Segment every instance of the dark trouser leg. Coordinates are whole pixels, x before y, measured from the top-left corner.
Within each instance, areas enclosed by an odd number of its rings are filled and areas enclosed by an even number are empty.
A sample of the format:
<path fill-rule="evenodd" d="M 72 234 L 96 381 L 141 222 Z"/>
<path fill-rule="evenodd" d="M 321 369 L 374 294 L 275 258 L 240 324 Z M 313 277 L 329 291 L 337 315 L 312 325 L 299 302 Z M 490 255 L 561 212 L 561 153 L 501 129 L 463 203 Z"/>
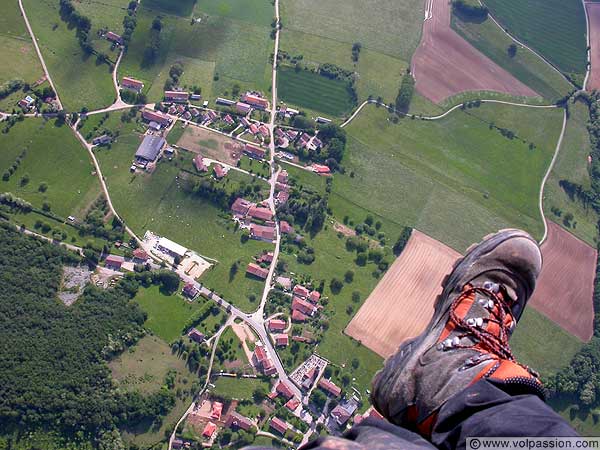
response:
<path fill-rule="evenodd" d="M 507 437 L 528 436 L 536 437 L 553 436 L 579 436 L 562 417 L 556 413 L 537 396 L 521 392 L 506 392 L 501 385 L 485 379 L 479 381 L 453 397 L 441 408 L 438 417 L 432 436 L 432 443 L 442 450 L 451 449 L 465 449 L 467 437 L 484 437 L 503 436 Z"/>

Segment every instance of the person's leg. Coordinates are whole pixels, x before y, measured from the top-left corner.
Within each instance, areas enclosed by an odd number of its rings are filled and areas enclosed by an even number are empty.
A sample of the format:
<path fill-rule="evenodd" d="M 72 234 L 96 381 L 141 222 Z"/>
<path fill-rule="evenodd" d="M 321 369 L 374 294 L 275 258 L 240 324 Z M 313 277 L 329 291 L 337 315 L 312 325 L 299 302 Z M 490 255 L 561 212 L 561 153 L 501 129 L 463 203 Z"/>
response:
<path fill-rule="evenodd" d="M 482 433 L 488 436 L 535 434 L 539 435 L 574 434 L 571 429 L 539 399 L 543 394 L 543 389 L 536 373 L 516 361 L 509 346 L 508 340 L 534 289 L 542 264 L 541 252 L 535 240 L 521 230 L 506 230 L 486 238 L 482 243 L 470 248 L 443 283 L 443 291 L 436 301 L 434 315 L 426 330 L 418 337 L 403 344 L 395 354 L 387 360 L 384 368 L 374 379 L 371 400 L 378 411 L 392 423 L 416 431 L 443 448 L 460 448 L 467 437 Z"/>
<path fill-rule="evenodd" d="M 555 412 L 536 395 L 520 392 L 509 393 L 504 390 L 505 386 L 489 380 L 483 379 L 452 397 L 441 407 L 430 441 L 440 449 L 456 449 L 465 448 L 467 437 L 488 437 L 499 436 L 512 437 L 529 436 L 533 437 L 556 436 L 579 436 L 576 432 Z"/>

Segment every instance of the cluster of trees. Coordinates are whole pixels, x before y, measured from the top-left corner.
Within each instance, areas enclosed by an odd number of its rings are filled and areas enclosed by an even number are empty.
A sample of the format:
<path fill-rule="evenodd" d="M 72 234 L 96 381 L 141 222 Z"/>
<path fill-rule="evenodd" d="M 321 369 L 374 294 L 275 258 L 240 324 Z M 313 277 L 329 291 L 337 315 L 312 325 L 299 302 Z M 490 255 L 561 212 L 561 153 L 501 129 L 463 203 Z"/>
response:
<path fill-rule="evenodd" d="M 317 193 L 300 187 L 293 187 L 289 201 L 280 207 L 280 212 L 281 216 L 295 225 L 304 229 L 312 234 L 318 233 L 323 228 L 328 210 L 328 198 Z"/>
<path fill-rule="evenodd" d="M 404 228 L 397 241 L 396 242 L 393 247 L 393 251 L 396 256 L 398 256 L 401 254 L 409 240 L 412 233 L 412 228 L 410 227 L 404 227 Z"/>
<path fill-rule="evenodd" d="M 414 94 L 415 85 L 415 81 L 411 73 L 407 70 L 402 79 L 401 84 L 397 98 L 396 97 L 395 108 L 396 110 L 403 113 L 407 113 L 409 109 L 412 98 Z"/>
<path fill-rule="evenodd" d="M 176 62 L 170 67 L 169 74 L 169 78 L 165 81 L 164 90 L 172 90 L 173 88 L 178 86 L 180 78 L 184 71 L 184 67 L 180 62 Z"/>
<path fill-rule="evenodd" d="M 330 63 L 325 63 L 320 65 L 319 66 L 318 71 L 320 75 L 324 76 L 330 79 L 338 80 L 342 80 L 342 81 L 351 79 L 354 75 L 352 71 L 342 68 L 334 64 Z"/>
<path fill-rule="evenodd" d="M 86 216 L 82 224 L 78 226 L 80 235 L 83 236 L 91 235 L 102 238 L 108 241 L 113 242 L 124 239 L 124 227 L 122 222 L 117 217 L 113 217 L 110 227 L 107 227 L 104 220 L 109 211 L 108 204 L 104 196 L 100 196 L 93 204 Z"/>
<path fill-rule="evenodd" d="M 489 11 L 487 7 L 470 1 L 460 0 L 453 0 L 452 3 L 453 11 L 460 14 L 460 15 L 469 19 L 473 19 L 482 21 L 486 19 L 488 15 Z"/>
<path fill-rule="evenodd" d="M 225 210 L 229 210 L 234 201 L 239 197 L 243 197 L 248 199 L 252 199 L 256 198 L 261 190 L 261 184 L 254 182 L 249 184 L 243 182 L 233 188 L 226 182 L 220 182 L 208 177 L 202 177 L 195 181 L 193 185 L 184 185 L 185 189 L 190 189 L 193 193 L 209 201 L 218 207 Z"/>
<path fill-rule="evenodd" d="M 25 213 L 31 212 L 33 208 L 30 203 L 20 198 L 9 192 L 0 194 L 0 204 L 6 205 L 12 209 Z"/>
<path fill-rule="evenodd" d="M 8 181 L 10 178 L 16 171 L 20 165 L 23 159 L 26 155 L 26 149 L 24 149 L 15 159 L 15 160 L 11 166 L 3 173 L 3 178 L 2 176 L 3 181 Z"/>
<path fill-rule="evenodd" d="M 13 93 L 24 87 L 24 81 L 16 79 L 15 80 L 11 80 L 6 83 L 0 87 L 0 99 L 6 98 Z"/>
<path fill-rule="evenodd" d="M 102 290 L 91 286 L 87 287 L 79 301 L 68 308 L 55 300 L 59 289 L 63 265 L 79 264 L 81 260 L 79 256 L 64 249 L 23 235 L 7 224 L 0 224 L 0 297 L 0 341 L 4 344 L 0 355 L 0 377 L 3 381 L 0 408 L 0 420 L 3 432 L 10 433 L 15 430 L 32 431 L 39 429 L 59 432 L 66 436 L 78 435 L 91 440 L 124 425 L 137 425 L 140 420 L 159 420 L 174 404 L 173 393 L 163 390 L 148 396 L 133 392 L 124 393 L 114 389 L 105 357 L 115 354 L 112 350 L 106 351 L 110 343 L 111 349 L 131 346 L 144 333 L 143 326 L 147 315 L 131 300 L 138 288 L 129 281 L 118 284 L 114 289 Z"/>
<path fill-rule="evenodd" d="M 357 42 L 353 44 L 352 49 L 352 61 L 355 63 L 357 63 L 359 59 L 360 53 L 362 46 L 362 44 L 358 42 Z"/>
<path fill-rule="evenodd" d="M 325 148 L 321 151 L 320 156 L 321 160 L 326 161 L 332 159 L 339 164 L 342 160 L 344 155 L 347 139 L 345 130 L 332 123 L 331 123 L 320 126 L 318 136 L 321 141 L 325 144 Z"/>
<path fill-rule="evenodd" d="M 137 25 L 136 13 L 137 5 L 137 1 L 131 1 L 128 6 L 127 13 L 124 17 L 123 21 L 123 25 L 124 31 L 122 36 L 124 49 L 127 49 L 132 37 L 134 31 Z"/>
<path fill-rule="evenodd" d="M 160 16 L 156 16 L 152 23 L 150 34 L 150 39 L 147 46 L 144 51 L 142 65 L 146 67 L 154 64 L 159 53 L 160 48 L 161 40 L 160 36 L 162 28 L 162 22 Z"/>
<path fill-rule="evenodd" d="M 81 48 L 87 55 L 94 53 L 94 49 L 89 40 L 89 32 L 91 28 L 91 20 L 87 17 L 78 12 L 70 0 L 60 0 L 60 15 L 63 20 L 76 27 L 77 31 L 77 37 Z"/>

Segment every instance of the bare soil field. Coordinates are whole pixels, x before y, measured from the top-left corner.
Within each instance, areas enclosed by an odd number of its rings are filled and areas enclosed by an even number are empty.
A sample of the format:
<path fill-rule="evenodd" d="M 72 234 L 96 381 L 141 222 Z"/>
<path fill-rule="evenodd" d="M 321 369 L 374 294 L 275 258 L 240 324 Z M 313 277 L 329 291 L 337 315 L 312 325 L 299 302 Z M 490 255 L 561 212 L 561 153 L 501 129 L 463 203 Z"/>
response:
<path fill-rule="evenodd" d="M 597 251 L 553 222 L 548 222 L 549 228 L 548 238 L 542 246 L 544 265 L 538 281 L 538 285 L 530 301 L 530 305 L 573 335 L 586 342 L 592 338 L 594 313 L 593 308 L 593 294 Z"/>
<path fill-rule="evenodd" d="M 200 153 L 203 157 L 216 160 L 235 166 L 242 154 L 243 146 L 241 143 L 237 142 L 232 139 L 217 133 L 211 132 L 196 126 L 188 126 L 179 140 L 176 145 L 195 153 Z"/>
<path fill-rule="evenodd" d="M 521 82 L 469 44 L 450 27 L 451 21 L 451 2 L 447 0 L 425 0 L 426 18 L 423 25 L 423 31 L 420 43 L 412 59 L 412 71 L 416 81 L 416 88 L 418 92 L 435 103 L 439 103 L 449 97 L 462 92 L 484 90 L 501 92 L 517 96 L 539 96 L 536 92 Z"/>
<path fill-rule="evenodd" d="M 585 4 L 589 20 L 590 34 L 590 45 L 591 49 L 590 54 L 591 62 L 590 73 L 586 87 L 586 89 L 590 91 L 596 89 L 600 89 L 600 3 L 587 3 Z"/>
<path fill-rule="evenodd" d="M 444 277 L 450 270 L 455 260 L 460 257 L 459 253 L 436 240 L 414 229 L 410 239 L 402 254 L 398 257 L 355 316 L 346 328 L 344 332 L 384 358 L 393 354 L 402 342 L 421 333 L 428 323 L 433 313 L 434 300 L 441 291 L 441 283 Z"/>

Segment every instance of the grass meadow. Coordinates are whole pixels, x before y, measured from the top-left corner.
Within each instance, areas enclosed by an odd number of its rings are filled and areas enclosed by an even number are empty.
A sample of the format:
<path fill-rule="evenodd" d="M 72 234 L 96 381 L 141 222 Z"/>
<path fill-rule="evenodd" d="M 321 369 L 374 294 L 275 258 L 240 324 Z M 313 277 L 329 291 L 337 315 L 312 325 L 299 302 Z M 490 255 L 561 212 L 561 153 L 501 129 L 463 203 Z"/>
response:
<path fill-rule="evenodd" d="M 582 3 L 578 0 L 485 0 L 485 4 L 498 21 L 511 33 L 541 54 L 564 72 L 581 74 L 585 73 L 586 59 L 586 25 L 585 14 Z"/>
<path fill-rule="evenodd" d="M 167 79 L 170 66 L 176 61 L 182 63 L 185 69 L 180 84 L 189 86 L 196 85 L 202 89 L 202 94 L 205 99 L 230 92 L 234 85 L 239 85 L 241 89 L 258 89 L 266 92 L 270 86 L 269 59 L 273 43 L 269 37 L 270 27 L 221 16 L 205 16 L 200 23 L 193 23 L 188 19 L 171 15 L 163 16 L 162 20 L 161 43 L 158 57 L 153 64 L 148 64 L 143 61 L 143 53 L 148 41 L 152 21 L 157 13 L 144 7 L 144 2 L 137 15 L 138 24 L 132 38 L 127 55 L 123 58 L 119 71 L 119 76 L 133 76 L 145 82 L 145 90 L 149 95 L 149 100 L 154 101 L 162 99 L 164 83 Z M 271 21 L 271 15 L 265 16 L 264 21 Z"/>
<path fill-rule="evenodd" d="M 219 16 L 250 23 L 258 26 L 269 27 L 274 17 L 274 5 L 268 0 L 197 0 L 194 9 L 194 16 L 205 14 L 212 16 Z"/>
<path fill-rule="evenodd" d="M 210 202 L 188 194 L 180 187 L 178 179 L 180 172 L 176 165 L 186 165 L 178 160 L 161 162 L 153 174 L 130 174 L 129 169 L 135 151 L 142 139 L 136 132 L 120 135 L 110 149 L 100 149 L 96 151 L 106 179 L 113 203 L 125 221 L 137 234 L 142 235 L 148 230 L 158 233 L 218 262 L 202 276 L 201 281 L 243 310 L 251 311 L 257 308 L 258 301 L 251 302 L 248 297 L 252 294 L 259 298 L 262 293 L 263 282 L 245 275 L 245 268 L 252 258 L 273 245 L 253 240 L 241 244 L 241 231 L 235 231 L 233 223 L 228 216 Z M 237 183 L 244 174 L 232 174 L 230 183 Z M 230 269 L 236 261 L 239 265 L 239 270 L 231 276 Z"/>
<path fill-rule="evenodd" d="M 18 123 L 6 134 L 0 134 L 0 146 L 3 150 L 0 154 L 0 172 L 4 173 L 24 150 L 25 155 L 18 167 L 8 181 L 0 180 L 0 192 L 10 192 L 30 202 L 37 208 L 41 208 L 44 202 L 49 203 L 53 213 L 65 218 L 70 215 L 78 216 L 100 195 L 100 188 L 90 159 L 87 152 L 81 145 L 67 126 L 56 127 L 53 121 L 46 121 L 42 119 L 28 119 Z M 43 193 L 39 189 L 41 183 L 47 183 L 47 190 Z M 23 183 L 24 175 L 28 175 L 29 182 Z"/>
<path fill-rule="evenodd" d="M 582 185 L 585 189 L 590 189 L 590 180 L 588 158 L 591 150 L 591 146 L 586 126 L 589 119 L 588 107 L 580 102 L 570 105 L 570 114 L 564 139 L 555 164 L 546 184 L 544 194 L 544 210 L 547 217 L 560 224 L 570 232 L 594 247 L 596 247 L 598 234 L 597 227 L 598 218 L 595 212 L 591 207 L 586 209 L 579 201 L 570 199 L 564 190 L 559 185 L 559 180 L 567 180 Z M 574 218 L 569 227 L 563 220 L 566 213 L 572 213 Z M 563 211 L 560 218 L 552 211 L 557 208 Z"/>
<path fill-rule="evenodd" d="M 349 136 L 345 159 L 346 174 L 335 176 L 330 205 L 338 218 L 342 209 L 353 219 L 352 208 L 356 205 L 399 224 L 413 226 L 460 251 L 489 232 L 508 226 L 519 226 L 539 237 L 543 230 L 537 206 L 539 186 L 553 153 L 560 130 L 562 110 L 538 110 L 500 105 L 483 104 L 480 108 L 458 110 L 441 120 L 429 121 L 402 119 L 395 125 L 383 108 L 369 107 L 346 129 Z M 516 137 L 511 140 L 501 134 L 494 126 L 512 130 Z M 528 148 L 531 142 L 535 149 Z"/>
<path fill-rule="evenodd" d="M 304 70 L 299 71 L 289 68 L 281 68 L 278 72 L 278 94 L 280 99 L 284 101 L 300 107 L 307 107 L 334 116 L 340 116 L 352 109 L 355 106 L 349 93 L 347 83 L 339 80 L 333 80 L 310 71 Z"/>
<path fill-rule="evenodd" d="M 53 0 L 23 0 L 30 23 L 39 42 L 40 48 L 64 107 L 68 110 L 73 111 L 86 107 L 91 110 L 107 106 L 113 103 L 115 95 L 109 68 L 106 64 L 97 64 L 95 56 L 87 56 L 83 54 L 76 37 L 76 31 L 61 20 L 59 13 L 59 3 Z"/>
<path fill-rule="evenodd" d="M 566 95 L 572 88 L 571 84 L 565 80 L 563 76 L 527 48 L 519 46 L 514 57 L 508 55 L 508 47 L 514 43 L 490 18 L 480 23 L 464 20 L 453 14 L 452 21 L 452 28 L 482 53 L 512 74 L 516 78 L 550 101 L 554 101 Z"/>
<path fill-rule="evenodd" d="M 216 386 L 212 391 L 214 395 L 221 396 L 225 398 L 241 400 L 252 400 L 252 394 L 255 389 L 261 386 L 265 389 L 266 392 L 269 392 L 271 388 L 269 383 L 259 378 L 245 378 L 223 377 L 219 377 L 212 383 Z"/>

